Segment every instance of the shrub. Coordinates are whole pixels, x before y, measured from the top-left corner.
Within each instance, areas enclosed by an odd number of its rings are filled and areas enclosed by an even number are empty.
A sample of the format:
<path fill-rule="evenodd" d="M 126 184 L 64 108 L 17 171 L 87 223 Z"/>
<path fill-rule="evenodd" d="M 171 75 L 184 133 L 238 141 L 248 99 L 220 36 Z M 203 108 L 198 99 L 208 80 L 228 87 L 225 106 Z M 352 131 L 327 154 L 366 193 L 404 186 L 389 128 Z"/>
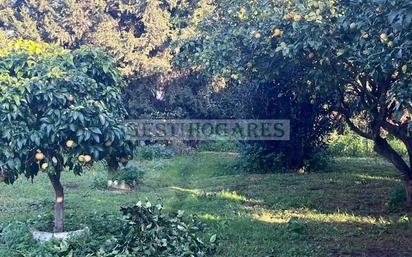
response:
<path fill-rule="evenodd" d="M 129 186 L 133 187 L 140 183 L 145 171 L 142 167 L 138 167 L 128 163 L 125 165 L 121 165 L 119 169 L 115 172 L 111 172 L 110 175 L 106 170 L 98 171 L 96 175 L 91 183 L 91 188 L 96 189 L 100 189 L 102 190 L 107 189 L 109 179 L 111 180 L 122 181 L 129 185 Z"/>
<path fill-rule="evenodd" d="M 162 144 L 154 144 L 152 145 L 143 145 L 139 147 L 138 148 L 136 152 L 137 152 L 137 158 L 139 159 L 148 160 L 152 160 L 156 158 L 170 158 L 174 156 L 174 155 L 173 151 L 169 148 Z"/>
<path fill-rule="evenodd" d="M 123 181 L 127 184 L 131 186 L 134 186 L 139 183 L 140 179 L 141 180 L 144 173 L 144 169 L 140 167 L 134 166 L 129 163 L 126 165 L 121 167 L 119 171 L 114 173 L 113 173 L 111 178 L 112 180 Z"/>
<path fill-rule="evenodd" d="M 108 177 L 108 173 L 106 172 L 98 172 L 93 179 L 90 185 L 91 188 L 94 189 L 103 190 L 107 188 Z"/>
<path fill-rule="evenodd" d="M 202 151 L 226 152 L 239 152 L 239 144 L 237 141 L 226 139 L 218 139 L 215 141 L 208 141 L 200 143 L 197 147 L 197 150 Z"/>
<path fill-rule="evenodd" d="M 389 194 L 389 198 L 386 204 L 386 207 L 389 212 L 394 213 L 401 212 L 405 210 L 406 210 L 406 195 L 405 190 L 402 186 L 397 186 L 393 188 Z"/>
<path fill-rule="evenodd" d="M 241 148 L 240 155 L 237 159 L 236 166 L 241 168 L 244 170 L 251 172 L 264 173 L 284 171 L 284 155 L 281 153 L 275 153 L 270 149 L 266 149 L 260 144 L 244 144 Z"/>
<path fill-rule="evenodd" d="M 34 241 L 32 238 L 29 228 L 25 223 L 15 222 L 16 223 L 11 223 L 1 228 L 0 227 L 0 256 L 12 256 L 17 255 L 18 252 L 22 253 L 32 245 L 33 245 Z M 8 254 L 2 255 L 1 254 L 8 252 Z"/>

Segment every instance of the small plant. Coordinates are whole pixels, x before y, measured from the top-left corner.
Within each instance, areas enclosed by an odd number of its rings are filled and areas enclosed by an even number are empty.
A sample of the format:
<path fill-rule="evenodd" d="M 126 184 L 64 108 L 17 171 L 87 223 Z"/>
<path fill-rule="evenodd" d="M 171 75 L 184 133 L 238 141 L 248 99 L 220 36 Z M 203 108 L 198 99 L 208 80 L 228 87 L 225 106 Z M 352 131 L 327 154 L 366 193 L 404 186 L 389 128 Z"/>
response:
<path fill-rule="evenodd" d="M 96 189 L 101 190 L 107 189 L 107 186 L 108 176 L 107 172 L 100 172 L 96 174 L 96 175 L 93 179 L 90 186 L 92 189 Z"/>
<path fill-rule="evenodd" d="M 115 172 L 110 173 L 110 174 L 106 171 L 102 171 L 97 173 L 90 185 L 92 189 L 97 189 L 104 190 L 108 188 L 108 181 L 112 182 L 116 181 L 119 183 L 125 183 L 131 188 L 135 187 L 141 180 L 145 172 L 143 168 L 135 166 L 129 163 L 125 165 L 120 165 L 120 169 Z"/>
<path fill-rule="evenodd" d="M 173 151 L 162 144 L 155 144 L 153 145 L 143 145 L 138 148 L 136 152 L 137 152 L 137 156 L 139 159 L 148 160 L 152 160 L 156 158 L 170 158 L 174 156 L 174 155 Z"/>
<path fill-rule="evenodd" d="M 402 186 L 397 186 L 393 188 L 389 194 L 389 197 L 387 202 L 386 205 L 387 210 L 392 213 L 396 213 L 401 212 L 406 210 L 406 195 L 405 190 Z"/>
<path fill-rule="evenodd" d="M 279 171 L 284 171 L 285 164 L 284 163 L 284 157 L 282 153 L 278 153 L 267 150 L 264 147 L 257 144 L 246 144 L 241 147 L 240 155 L 237 159 L 236 166 L 241 168 L 249 172 L 256 173 L 269 173 Z"/>
<path fill-rule="evenodd" d="M 304 234 L 306 229 L 306 225 L 301 220 L 295 219 L 291 219 L 287 224 L 287 226 L 288 230 L 294 233 L 299 234 Z"/>
<path fill-rule="evenodd" d="M 200 151 L 205 151 L 224 152 L 239 152 L 239 144 L 237 141 L 231 140 L 217 140 L 215 141 L 205 142 L 200 144 L 197 148 Z"/>
<path fill-rule="evenodd" d="M 130 186 L 135 186 L 141 179 L 144 173 L 144 169 L 140 167 L 137 167 L 129 163 L 126 165 L 121 167 L 119 171 L 113 174 L 112 178 L 110 179 L 115 180 L 122 182 L 124 182 Z"/>
<path fill-rule="evenodd" d="M 24 223 L 18 222 L 14 222 L 16 223 L 11 223 L 5 226 L 0 228 L 0 256 L 5 256 L 7 255 L 1 255 L 7 251 L 2 249 L 13 249 L 13 252 L 24 252 L 24 250 L 31 246 L 34 242 L 28 226 Z"/>

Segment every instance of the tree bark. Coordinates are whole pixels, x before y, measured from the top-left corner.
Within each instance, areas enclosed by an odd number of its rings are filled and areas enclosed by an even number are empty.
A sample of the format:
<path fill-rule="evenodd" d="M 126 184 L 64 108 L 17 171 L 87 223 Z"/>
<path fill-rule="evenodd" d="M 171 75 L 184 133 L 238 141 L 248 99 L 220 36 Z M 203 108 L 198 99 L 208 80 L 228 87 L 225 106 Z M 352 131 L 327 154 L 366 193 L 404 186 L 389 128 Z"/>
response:
<path fill-rule="evenodd" d="M 60 181 L 60 176 L 61 172 L 56 170 L 56 174 L 51 174 L 50 173 L 49 178 L 55 191 L 55 195 L 54 216 L 54 233 L 63 232 L 64 228 L 64 192 L 63 187 Z"/>
<path fill-rule="evenodd" d="M 109 175 L 108 179 L 111 179 L 119 170 L 119 165 L 116 159 L 117 158 L 111 157 L 113 158 L 109 158 L 106 160 L 108 168 L 108 175 Z"/>
<path fill-rule="evenodd" d="M 409 211 L 410 212 L 412 212 L 412 180 L 409 180 L 404 182 L 406 191 L 406 204 Z"/>
<path fill-rule="evenodd" d="M 394 165 L 397 169 L 403 173 L 403 179 L 405 187 L 406 195 L 407 202 L 406 203 L 409 211 L 412 211 L 412 168 L 408 166 L 407 162 L 392 148 L 386 140 L 380 137 L 374 139 L 375 144 L 374 149 L 378 154 L 382 156 Z M 409 144 L 405 144 L 408 150 L 409 158 L 411 158 L 410 154 L 412 151 Z"/>
<path fill-rule="evenodd" d="M 381 137 L 377 136 L 374 140 L 375 146 L 374 144 L 374 149 L 378 154 L 382 156 L 394 165 L 398 170 L 402 172 L 404 176 L 406 181 L 412 180 L 412 173 L 410 168 L 403 158 L 392 148 L 386 140 Z"/>

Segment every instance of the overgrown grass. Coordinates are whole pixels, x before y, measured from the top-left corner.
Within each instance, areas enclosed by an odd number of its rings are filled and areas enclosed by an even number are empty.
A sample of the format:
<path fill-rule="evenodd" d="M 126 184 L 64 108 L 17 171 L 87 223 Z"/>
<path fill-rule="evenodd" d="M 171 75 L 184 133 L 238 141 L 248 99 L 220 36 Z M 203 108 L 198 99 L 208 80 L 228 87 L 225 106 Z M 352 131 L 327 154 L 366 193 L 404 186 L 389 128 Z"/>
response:
<path fill-rule="evenodd" d="M 66 189 L 66 215 L 67 229 L 78 229 L 81 223 L 87 223 L 86 217 L 98 213 L 118 214 L 121 206 L 134 204 L 138 201 L 147 199 L 154 202 L 161 198 L 167 210 L 180 209 L 198 216 L 209 225 L 208 234 L 217 234 L 219 243 L 217 257 L 250 256 L 409 256 L 412 251 L 412 231 L 405 215 L 401 213 L 390 213 L 386 204 L 392 188 L 401 186 L 400 177 L 390 164 L 374 158 L 361 158 L 357 159 L 339 158 L 329 167 L 327 172 L 303 174 L 271 174 L 257 175 L 240 173 L 232 167 L 235 154 L 213 153 L 209 152 L 158 160 L 146 161 L 137 164 L 145 167 L 146 173 L 142 183 L 136 191 L 127 193 L 91 189 L 90 185 L 95 177 L 104 170 L 93 170 L 79 177 L 64 173 L 63 179 Z M 51 213 L 53 202 L 52 190 L 45 175 L 41 175 L 32 183 L 24 179 L 19 180 L 14 186 L 0 185 L 0 220 L 7 222 L 33 220 L 38 223 L 51 220 Z"/>
<path fill-rule="evenodd" d="M 330 153 L 335 156 L 356 157 L 376 157 L 377 155 L 373 149 L 373 141 L 364 138 L 349 130 L 346 130 L 341 136 L 335 132 L 330 135 L 328 141 Z M 387 138 L 389 143 L 393 148 L 393 149 L 399 153 L 403 156 L 407 156 L 407 150 L 401 141 L 394 138 Z"/>

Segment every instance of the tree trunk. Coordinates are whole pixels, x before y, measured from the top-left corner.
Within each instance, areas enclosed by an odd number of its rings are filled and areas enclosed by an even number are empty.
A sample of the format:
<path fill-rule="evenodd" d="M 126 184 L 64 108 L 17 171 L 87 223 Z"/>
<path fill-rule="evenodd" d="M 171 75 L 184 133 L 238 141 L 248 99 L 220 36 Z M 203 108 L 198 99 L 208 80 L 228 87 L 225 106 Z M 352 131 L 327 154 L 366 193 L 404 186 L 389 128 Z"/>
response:
<path fill-rule="evenodd" d="M 58 233 L 59 232 L 63 232 L 64 228 L 64 192 L 63 187 L 60 181 L 60 171 L 56 171 L 56 174 L 50 175 L 49 174 L 49 178 L 52 184 L 55 191 L 55 195 L 54 216 L 54 232 Z"/>
<path fill-rule="evenodd" d="M 408 210 L 408 211 L 412 212 L 412 180 L 408 180 L 404 182 L 406 191 L 406 203 Z"/>
<path fill-rule="evenodd" d="M 407 199 L 406 203 L 409 211 L 412 211 L 412 168 L 408 166 L 406 162 L 389 144 L 386 140 L 380 137 L 376 137 L 374 141 L 375 145 L 374 146 L 374 150 L 394 165 L 397 169 L 403 173 L 403 178 Z M 405 144 L 408 150 L 409 158 L 411 158 L 412 149 L 410 148 L 412 144 Z"/>

